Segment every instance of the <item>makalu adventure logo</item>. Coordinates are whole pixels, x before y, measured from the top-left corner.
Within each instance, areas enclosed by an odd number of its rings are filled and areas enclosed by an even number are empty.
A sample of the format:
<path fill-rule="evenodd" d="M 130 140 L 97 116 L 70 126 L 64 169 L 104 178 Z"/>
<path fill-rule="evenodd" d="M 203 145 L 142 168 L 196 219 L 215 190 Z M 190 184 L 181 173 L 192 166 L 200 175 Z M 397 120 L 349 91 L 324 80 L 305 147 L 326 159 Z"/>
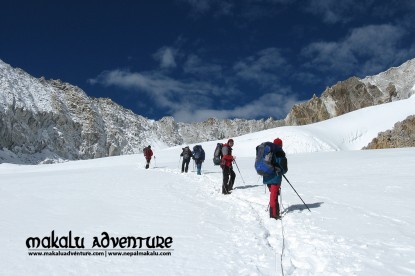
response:
<path fill-rule="evenodd" d="M 142 237 L 140 236 L 111 236 L 106 232 L 102 232 L 100 236 L 95 236 L 89 241 L 82 237 L 73 235 L 71 230 L 68 235 L 58 236 L 53 229 L 50 235 L 42 237 L 30 237 L 26 239 L 26 245 L 29 256 L 114 256 L 170 256 L 174 250 L 172 247 L 173 241 L 173 237 L 153 236 Z"/>

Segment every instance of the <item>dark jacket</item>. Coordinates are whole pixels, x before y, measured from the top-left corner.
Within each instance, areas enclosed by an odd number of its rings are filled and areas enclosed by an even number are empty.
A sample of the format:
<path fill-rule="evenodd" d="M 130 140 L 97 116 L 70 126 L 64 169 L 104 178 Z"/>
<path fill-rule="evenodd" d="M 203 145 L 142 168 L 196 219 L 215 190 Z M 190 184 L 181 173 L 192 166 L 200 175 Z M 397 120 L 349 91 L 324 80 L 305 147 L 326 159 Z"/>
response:
<path fill-rule="evenodd" d="M 280 185 L 282 181 L 282 175 L 286 173 L 288 170 L 288 163 L 285 152 L 281 149 L 283 148 L 277 146 L 277 147 L 274 154 L 274 161 L 276 165 L 276 169 L 274 174 L 269 176 L 263 176 L 263 184 L 276 184 Z"/>
<path fill-rule="evenodd" d="M 186 147 L 182 149 L 182 153 L 179 155 L 183 157 L 183 160 L 187 160 L 186 161 L 191 159 L 193 156 L 193 155 L 189 147 Z"/>

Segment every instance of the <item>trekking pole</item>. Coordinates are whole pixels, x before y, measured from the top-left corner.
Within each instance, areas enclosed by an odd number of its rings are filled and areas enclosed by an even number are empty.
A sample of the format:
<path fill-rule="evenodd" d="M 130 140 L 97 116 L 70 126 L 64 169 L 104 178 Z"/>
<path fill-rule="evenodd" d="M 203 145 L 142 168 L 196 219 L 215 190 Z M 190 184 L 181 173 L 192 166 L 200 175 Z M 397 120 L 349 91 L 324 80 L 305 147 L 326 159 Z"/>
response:
<path fill-rule="evenodd" d="M 232 161 L 235 163 L 235 164 L 240 174 L 242 180 L 244 184 L 246 184 L 243 178 L 239 168 L 235 160 Z"/>
<path fill-rule="evenodd" d="M 311 211 L 307 205 L 300 196 L 295 189 L 291 184 L 287 178 L 286 179 L 285 175 L 282 175 L 292 188 L 300 199 L 310 212 L 311 212 Z"/>

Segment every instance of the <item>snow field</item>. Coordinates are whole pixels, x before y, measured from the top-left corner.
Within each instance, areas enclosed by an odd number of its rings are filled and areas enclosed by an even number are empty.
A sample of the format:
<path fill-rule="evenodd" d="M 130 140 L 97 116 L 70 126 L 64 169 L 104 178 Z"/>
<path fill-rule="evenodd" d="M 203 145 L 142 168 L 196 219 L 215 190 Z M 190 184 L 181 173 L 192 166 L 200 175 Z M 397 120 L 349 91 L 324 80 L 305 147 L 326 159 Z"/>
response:
<path fill-rule="evenodd" d="M 233 194 L 224 196 L 220 192 L 222 174 L 220 170 L 207 159 L 203 167 L 203 175 L 199 176 L 192 171 L 186 174 L 179 173 L 179 151 L 170 149 L 156 153 L 157 166 L 145 171 L 142 156 L 136 155 L 36 166 L 0 165 L 1 193 L 0 209 L 3 221 L 0 233 L 2 245 L 0 275 L 40 274 L 81 275 L 110 275 L 118 272 L 127 275 L 164 275 L 167 271 L 177 275 L 279 275 L 281 271 L 281 253 L 284 275 L 410 275 L 415 272 L 413 257 L 415 251 L 414 190 L 413 186 L 415 158 L 415 149 L 332 152 L 288 155 L 289 165 L 288 178 L 313 212 L 308 211 L 287 183 L 283 181 L 282 200 L 284 216 L 281 222 L 269 219 L 267 209 L 269 196 L 253 168 L 253 156 L 236 159 L 245 182 L 235 167 L 237 177 Z M 172 257 L 28 257 L 24 241 L 30 236 L 48 236 L 52 230 L 61 235 L 66 235 L 70 231 L 89 240 L 105 231 L 114 236 L 171 236 L 174 240 Z M 238 153 L 238 145 L 234 144 L 234 154 Z M 214 150 L 207 149 L 207 157 Z"/>
<path fill-rule="evenodd" d="M 47 165 L 28 166 L 0 164 L 0 214 L 2 221 L 0 228 L 0 275 L 283 275 L 415 275 L 415 205 L 413 200 L 415 196 L 415 148 L 365 151 L 357 151 L 374 137 L 373 131 L 384 131 L 414 112 L 415 98 L 360 110 L 331 120 L 302 127 L 286 127 L 235 137 L 234 154 L 241 173 L 234 167 L 237 177 L 232 195 L 221 195 L 222 175 L 220 168 L 213 165 L 211 160 L 217 141 L 201 143 L 207 154 L 201 177 L 195 174 L 191 163 L 189 174 L 181 174 L 179 170 L 181 147 L 155 150 L 156 159 L 152 161 L 151 169 L 145 171 L 143 155 L 133 155 Z M 49 236 L 54 229 L 56 235 L 66 236 L 70 230 L 76 236 L 85 237 L 85 248 L 91 248 L 93 237 L 105 232 L 114 237 L 133 236 L 172 236 L 174 250 L 171 256 L 126 257 L 80 256 L 29 256 L 25 242 L 27 238 Z M 265 141 L 271 141 L 278 136 L 282 138 L 288 161 L 288 179 L 310 208 L 310 213 L 284 179 L 282 186 L 283 219 L 279 221 L 270 219 L 267 210 L 269 195 L 253 167 L 256 146 Z"/>

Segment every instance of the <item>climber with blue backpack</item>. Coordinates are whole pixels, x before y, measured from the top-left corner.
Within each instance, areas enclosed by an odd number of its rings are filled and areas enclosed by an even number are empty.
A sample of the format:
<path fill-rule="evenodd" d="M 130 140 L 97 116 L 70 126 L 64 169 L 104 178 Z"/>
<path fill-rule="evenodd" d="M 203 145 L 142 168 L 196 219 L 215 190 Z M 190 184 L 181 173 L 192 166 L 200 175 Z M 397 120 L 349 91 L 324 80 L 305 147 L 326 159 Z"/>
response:
<path fill-rule="evenodd" d="M 197 174 L 200 175 L 201 175 L 201 171 L 202 163 L 204 162 L 205 158 L 205 153 L 201 145 L 195 145 L 193 148 L 193 153 L 192 151 L 193 156 L 193 160 L 195 161 L 197 169 Z"/>
<path fill-rule="evenodd" d="M 256 153 L 255 168 L 258 174 L 263 176 L 263 184 L 267 185 L 270 192 L 270 200 L 269 204 L 270 208 L 270 218 L 280 219 L 280 209 L 278 200 L 278 196 L 280 193 L 280 189 L 282 180 L 282 176 L 288 171 L 287 160 L 285 153 L 282 148 L 283 144 L 281 138 L 276 138 L 273 143 L 269 142 L 265 142 L 260 145 L 256 147 Z"/>

